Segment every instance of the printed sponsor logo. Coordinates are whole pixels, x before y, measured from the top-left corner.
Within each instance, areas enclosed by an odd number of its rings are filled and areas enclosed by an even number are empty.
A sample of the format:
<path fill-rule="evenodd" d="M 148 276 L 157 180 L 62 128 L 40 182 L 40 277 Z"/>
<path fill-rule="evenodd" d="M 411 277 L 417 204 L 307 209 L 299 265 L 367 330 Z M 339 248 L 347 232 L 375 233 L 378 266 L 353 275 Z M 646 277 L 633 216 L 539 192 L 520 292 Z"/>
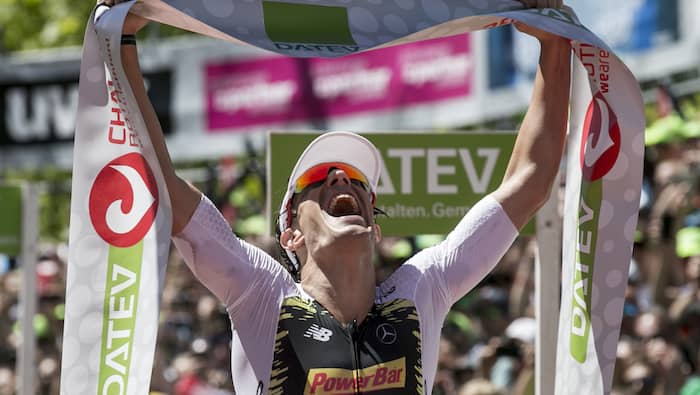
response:
<path fill-rule="evenodd" d="M 389 91 L 392 75 L 392 70 L 388 67 L 374 67 L 361 63 L 351 64 L 343 65 L 336 70 L 332 68 L 330 64 L 325 67 L 317 67 L 314 71 L 313 90 L 316 97 L 326 100 L 332 100 L 344 96 L 348 96 L 368 100 L 383 97 Z"/>
<path fill-rule="evenodd" d="M 443 84 L 458 83 L 464 83 L 470 74 L 474 66 L 471 57 L 467 54 L 442 54 L 441 56 L 430 59 L 410 62 L 405 62 L 401 67 L 401 75 L 404 82 L 408 84 L 417 85 L 423 85 L 431 83 Z"/>
<path fill-rule="evenodd" d="M 579 199 L 579 216 L 577 230 L 577 239 L 572 294 L 572 306 L 570 336 L 570 352 L 573 358 L 582 363 L 586 360 L 587 351 L 590 328 L 590 311 L 592 291 L 592 282 L 598 234 L 598 227 L 600 207 L 602 199 L 602 180 L 591 182 L 583 181 L 581 187 L 581 195 Z"/>
<path fill-rule="evenodd" d="M 610 54 L 607 50 L 600 49 L 589 44 L 581 43 L 574 47 L 575 54 L 580 58 L 582 64 L 586 70 L 589 78 L 592 82 L 592 84 L 597 85 L 600 92 L 604 94 L 608 93 L 610 86 L 609 82 L 611 77 L 610 72 L 611 72 L 610 61 Z"/>
<path fill-rule="evenodd" d="M 158 205 L 158 191 L 155 179 L 151 170 L 143 156 L 138 153 L 129 153 L 113 160 L 104 167 L 98 174 L 93 184 L 89 198 L 89 210 L 91 221 L 98 235 L 110 245 L 124 248 L 129 247 L 141 241 L 151 227 L 155 219 Z"/>
<path fill-rule="evenodd" d="M 308 52 L 328 53 L 345 54 L 351 54 L 359 51 L 360 47 L 356 45 L 340 45 L 318 44 L 283 42 L 273 42 L 274 46 L 279 50 L 285 51 Z"/>
<path fill-rule="evenodd" d="M 616 115 L 602 94 L 598 92 L 593 98 L 588 107 L 584 123 L 582 141 L 580 148 L 580 159 L 583 176 L 587 181 L 594 181 L 600 179 L 611 170 L 618 158 L 620 149 L 620 130 Z"/>
<path fill-rule="evenodd" d="M 98 394 L 114 394 L 121 395 L 127 393 L 130 364 L 133 351 L 133 338 L 135 330 L 140 281 L 140 274 L 143 252 L 143 241 L 127 248 L 110 246 L 108 254 L 107 275 L 103 312 L 103 323 L 98 390 Z"/>
<path fill-rule="evenodd" d="M 400 173 L 398 179 L 400 183 L 400 190 L 395 187 L 395 180 L 386 168 L 381 174 L 376 194 L 384 195 L 397 194 L 408 195 L 414 193 L 413 185 L 416 181 L 412 175 L 418 171 L 416 164 L 419 158 L 424 163 L 427 183 L 426 188 L 428 194 L 460 194 L 460 189 L 456 183 L 442 183 L 439 178 L 457 174 L 457 170 L 463 170 L 471 190 L 477 193 L 485 193 L 492 179 L 501 152 L 499 148 L 480 147 L 475 149 L 471 148 L 387 148 L 385 156 L 388 159 L 398 159 L 400 163 Z M 459 159 L 461 169 L 453 165 L 448 166 L 441 164 L 448 159 L 454 160 Z M 483 163 L 480 175 L 477 164 Z"/>
<path fill-rule="evenodd" d="M 336 368 L 321 368 L 311 369 L 308 374 L 307 383 L 304 391 L 304 395 L 333 395 L 348 394 L 353 392 L 358 389 L 363 393 L 367 393 L 394 388 L 404 388 L 406 378 L 405 357 L 402 358 L 372 366 L 359 370 L 351 370 Z"/>
<path fill-rule="evenodd" d="M 343 54 L 357 52 L 359 48 L 353 38 L 350 30 L 347 9 L 339 6 L 324 6 L 273 1 L 263 1 L 263 13 L 266 33 L 277 49 L 285 51 L 323 52 Z M 308 29 L 303 26 L 314 26 L 314 29 Z M 325 21 L 320 25 L 318 21 Z"/>
<path fill-rule="evenodd" d="M 93 182 L 88 199 L 88 208 L 91 222 L 97 234 L 108 244 L 106 279 L 102 315 L 102 330 L 97 392 L 101 394 L 120 395 L 130 393 L 128 384 L 131 362 L 134 358 L 134 341 L 139 300 L 140 278 L 143 263 L 144 239 L 155 221 L 158 205 L 158 189 L 154 175 L 146 160 L 140 152 L 130 152 L 114 159 L 102 168 Z M 107 126 L 107 141 L 114 147 L 142 147 L 138 135 L 129 119 L 128 108 L 115 65 L 111 49 L 112 42 L 108 38 L 105 43 L 106 64 L 114 78 L 107 81 L 110 101 L 109 106 L 111 114 Z"/>
<path fill-rule="evenodd" d="M 58 75 L 54 76 L 55 68 L 52 64 L 36 64 L 36 73 L 42 75 L 42 81 L 13 81 L 7 84 L 0 83 L 0 141 L 0 145 L 42 144 L 73 140 L 76 126 L 76 116 L 78 108 L 78 77 L 72 75 L 64 76 Z M 169 135 L 174 128 L 170 126 L 171 74 L 170 70 L 152 71 L 145 70 L 144 75 L 149 94 L 165 133 Z M 114 88 L 110 83 L 110 91 Z M 74 69 L 78 69 L 77 62 Z M 109 126 L 116 126 L 115 122 Z M 117 123 L 116 115 L 113 114 Z"/>
<path fill-rule="evenodd" d="M 601 92 L 598 92 L 592 99 L 588 107 L 583 128 L 580 150 L 580 164 L 582 172 L 581 190 L 579 200 L 579 215 L 577 227 L 577 239 L 573 280 L 570 337 L 570 355 L 581 364 L 586 361 L 590 328 L 590 311 L 592 292 L 592 283 L 598 237 L 599 216 L 603 193 L 603 184 L 602 179 L 614 166 L 619 156 L 621 139 L 620 130 L 616 115 Z"/>
<path fill-rule="evenodd" d="M 295 81 L 290 80 L 274 81 L 269 81 L 261 80 L 247 86 L 237 86 L 227 87 L 216 90 L 213 94 L 213 103 L 215 110 L 223 112 L 235 112 L 243 110 L 256 110 L 260 111 L 261 108 L 284 108 L 291 103 L 294 95 L 297 91 L 297 87 Z"/>
<path fill-rule="evenodd" d="M 4 112 L 0 116 L 1 123 L 0 131 L 5 129 L 10 143 L 45 142 L 70 140 L 74 136 L 75 124 L 78 102 L 78 83 L 73 81 L 67 82 L 57 81 L 53 83 L 41 83 L 3 87 L 0 86 L 0 93 L 5 97 L 0 99 L 0 103 L 4 98 L 5 104 Z"/>
<path fill-rule="evenodd" d="M 305 334 L 304 332 L 304 337 L 308 338 L 312 338 L 315 340 L 325 342 L 329 341 L 333 333 L 331 330 L 320 326 L 316 324 L 314 324 L 306 330 Z"/>
<path fill-rule="evenodd" d="M 398 336 L 396 330 L 392 325 L 387 323 L 383 323 L 377 327 L 376 331 L 376 335 L 380 342 L 384 344 L 392 344 L 396 341 Z"/>

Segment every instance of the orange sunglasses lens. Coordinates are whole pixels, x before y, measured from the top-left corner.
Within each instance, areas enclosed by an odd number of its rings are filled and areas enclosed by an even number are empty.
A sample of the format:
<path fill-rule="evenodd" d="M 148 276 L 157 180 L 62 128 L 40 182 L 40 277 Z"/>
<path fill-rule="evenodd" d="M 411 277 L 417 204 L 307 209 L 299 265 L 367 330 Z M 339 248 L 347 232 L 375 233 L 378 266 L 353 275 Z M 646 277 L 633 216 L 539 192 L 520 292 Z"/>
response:
<path fill-rule="evenodd" d="M 361 182 L 369 191 L 369 183 L 364 175 L 354 167 L 344 163 L 336 162 L 331 163 L 325 163 L 312 167 L 301 175 L 297 181 L 295 192 L 299 193 L 309 186 L 325 181 L 331 169 L 339 169 L 346 173 L 349 179 Z"/>

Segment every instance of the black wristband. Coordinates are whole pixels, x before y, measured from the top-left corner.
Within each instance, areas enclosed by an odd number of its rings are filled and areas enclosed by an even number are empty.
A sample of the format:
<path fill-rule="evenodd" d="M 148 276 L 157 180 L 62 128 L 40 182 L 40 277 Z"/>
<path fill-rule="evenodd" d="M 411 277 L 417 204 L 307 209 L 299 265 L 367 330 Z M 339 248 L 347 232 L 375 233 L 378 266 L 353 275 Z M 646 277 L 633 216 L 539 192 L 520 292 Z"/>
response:
<path fill-rule="evenodd" d="M 136 45 L 136 36 L 132 34 L 121 35 L 121 45 Z"/>

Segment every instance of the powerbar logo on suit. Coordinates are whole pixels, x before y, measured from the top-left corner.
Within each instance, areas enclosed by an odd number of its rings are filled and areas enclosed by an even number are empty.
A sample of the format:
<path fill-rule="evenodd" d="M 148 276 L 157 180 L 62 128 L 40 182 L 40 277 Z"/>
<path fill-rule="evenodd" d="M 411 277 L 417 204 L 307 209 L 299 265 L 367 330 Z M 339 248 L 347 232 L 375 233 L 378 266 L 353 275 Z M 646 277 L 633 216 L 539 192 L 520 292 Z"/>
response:
<path fill-rule="evenodd" d="M 98 235 L 109 244 L 103 315 L 103 324 L 98 387 L 98 394 L 125 394 L 127 390 L 139 293 L 140 275 L 143 256 L 143 239 L 155 221 L 158 204 L 158 193 L 155 179 L 149 166 L 140 153 L 130 153 L 112 160 L 98 174 L 92 186 L 89 198 L 89 210 L 91 221 Z"/>
<path fill-rule="evenodd" d="M 355 393 L 358 388 L 362 393 L 366 393 L 394 388 L 405 388 L 406 375 L 405 358 L 398 359 L 365 368 L 361 370 L 351 370 L 336 368 L 316 368 L 309 371 L 306 387 L 303 395 L 335 395 Z"/>
<path fill-rule="evenodd" d="M 275 46 L 279 50 L 296 53 L 300 52 L 345 54 L 358 52 L 359 48 L 351 34 L 349 23 L 347 8 L 340 6 L 328 6 L 270 1 L 263 1 L 263 14 L 266 33 Z"/>
<path fill-rule="evenodd" d="M 616 115 L 602 94 L 598 92 L 592 99 L 587 110 L 580 149 L 580 163 L 582 171 L 581 190 L 579 200 L 579 216 L 577 230 L 576 258 L 573 281 L 572 310 L 570 334 L 570 351 L 573 358 L 581 363 L 586 360 L 588 340 L 590 331 L 590 307 L 593 275 L 598 237 L 599 216 L 603 193 L 603 185 L 602 178 L 615 166 L 620 150 L 620 130 Z"/>

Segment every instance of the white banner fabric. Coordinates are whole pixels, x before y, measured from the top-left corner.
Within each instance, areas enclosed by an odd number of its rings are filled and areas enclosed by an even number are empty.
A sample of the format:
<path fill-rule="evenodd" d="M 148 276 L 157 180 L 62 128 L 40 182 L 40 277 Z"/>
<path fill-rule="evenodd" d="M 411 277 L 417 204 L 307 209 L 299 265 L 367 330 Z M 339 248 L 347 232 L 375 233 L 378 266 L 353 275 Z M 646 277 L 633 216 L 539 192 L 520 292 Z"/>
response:
<path fill-rule="evenodd" d="M 129 7 L 116 7 L 99 19 L 101 28 L 96 30 L 91 17 L 86 30 L 80 74 L 79 99 L 75 140 L 68 265 L 61 379 L 61 394 L 147 394 L 150 384 L 159 314 L 159 303 L 170 243 L 171 211 L 168 192 L 136 102 L 121 65 L 120 52 L 121 27 Z"/>

